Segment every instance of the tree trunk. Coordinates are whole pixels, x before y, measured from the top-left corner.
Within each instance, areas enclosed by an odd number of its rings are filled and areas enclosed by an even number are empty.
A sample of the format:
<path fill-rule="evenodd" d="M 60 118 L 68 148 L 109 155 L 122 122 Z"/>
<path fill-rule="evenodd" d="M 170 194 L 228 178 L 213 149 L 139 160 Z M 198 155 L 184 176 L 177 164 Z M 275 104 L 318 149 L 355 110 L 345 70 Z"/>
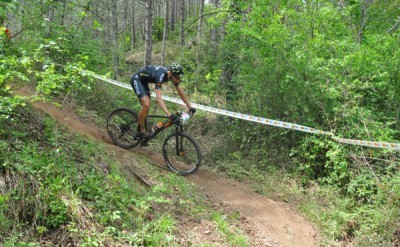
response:
<path fill-rule="evenodd" d="M 165 59 L 165 55 L 166 43 L 168 36 L 168 21 L 169 13 L 168 9 L 169 7 L 168 0 L 164 0 L 164 26 L 163 35 L 162 52 L 162 58 L 161 63 L 164 67 Z"/>
<path fill-rule="evenodd" d="M 161 18 L 161 17 L 164 13 L 161 9 L 163 4 L 160 2 L 162 1 L 158 2 L 157 7 L 157 11 L 158 9 L 157 13 L 157 17 L 160 18 Z"/>
<path fill-rule="evenodd" d="M 147 0 L 146 3 L 146 16 L 145 35 L 145 52 L 144 65 L 150 65 L 151 61 L 152 49 L 152 26 L 153 0 Z"/>
<path fill-rule="evenodd" d="M 61 26 L 64 26 L 65 24 L 66 7 L 67 2 L 65 1 L 67 0 L 63 0 L 62 14 L 61 19 Z"/>
<path fill-rule="evenodd" d="M 171 31 L 174 31 L 175 23 L 175 14 L 176 16 L 175 12 L 176 0 L 172 0 L 171 9 L 171 14 L 170 19 L 171 17 L 170 25 Z"/>
<path fill-rule="evenodd" d="M 131 7 L 131 48 L 132 50 L 135 49 L 136 45 L 136 38 L 135 21 L 135 0 L 132 0 Z"/>
<path fill-rule="evenodd" d="M 204 0 L 200 0 L 200 7 L 199 16 L 198 29 L 197 38 L 198 42 L 200 42 L 202 31 L 203 16 L 202 18 L 204 7 Z"/>
<path fill-rule="evenodd" d="M 211 43 L 214 45 L 216 45 L 218 40 L 218 29 L 216 28 L 212 28 L 211 33 Z M 219 0 L 213 0 L 212 2 L 214 5 L 215 9 L 217 9 L 218 8 L 218 4 Z"/>
<path fill-rule="evenodd" d="M 122 29 L 124 33 L 128 30 L 128 15 L 129 11 L 128 13 L 129 7 L 128 9 L 129 2 L 128 0 L 124 0 L 123 5 L 124 3 L 123 12 L 123 27 Z"/>
<path fill-rule="evenodd" d="M 52 25 L 54 24 L 52 24 L 54 16 L 54 12 L 55 6 L 51 6 L 46 14 L 48 16 L 46 16 L 48 20 L 48 28 L 46 34 L 47 37 L 51 37 L 52 33 Z"/>
<path fill-rule="evenodd" d="M 181 46 L 184 46 L 185 41 L 184 32 L 185 13 L 185 0 L 181 0 L 180 7 L 180 40 Z"/>
<path fill-rule="evenodd" d="M 117 79 L 119 62 L 119 54 L 118 35 L 118 27 L 117 8 L 117 0 L 112 0 L 111 8 L 112 16 L 112 39 L 113 49 L 112 49 L 114 65 L 114 79 Z"/>
<path fill-rule="evenodd" d="M 360 8 L 360 26 L 357 33 L 357 37 L 359 45 L 361 45 L 363 40 L 363 34 L 367 24 L 369 17 L 369 15 L 368 14 L 370 5 L 373 3 L 373 0 L 364 0 L 361 5 Z"/>

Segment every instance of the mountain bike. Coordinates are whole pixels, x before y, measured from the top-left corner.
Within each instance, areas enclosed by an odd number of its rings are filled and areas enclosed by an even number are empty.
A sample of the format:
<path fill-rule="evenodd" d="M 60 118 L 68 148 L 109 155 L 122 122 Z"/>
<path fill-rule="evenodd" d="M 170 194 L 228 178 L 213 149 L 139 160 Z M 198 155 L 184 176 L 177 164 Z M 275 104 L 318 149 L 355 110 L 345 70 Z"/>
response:
<path fill-rule="evenodd" d="M 138 122 L 138 113 L 134 110 L 126 108 L 117 108 L 109 114 L 107 121 L 107 132 L 114 143 L 120 147 L 128 149 L 139 145 L 146 146 L 148 142 L 161 132 L 172 126 L 175 126 L 175 131 L 168 135 L 164 140 L 162 147 L 162 152 L 164 160 L 170 169 L 184 176 L 195 173 L 198 169 L 202 160 L 201 152 L 198 143 L 191 136 L 184 131 L 183 127 L 190 117 L 188 113 L 182 112 L 178 112 L 175 119 L 166 116 L 152 115 L 147 115 L 145 122 L 146 130 L 152 129 L 152 132 L 147 138 L 138 138 L 135 136 Z M 167 120 L 157 122 L 157 124 L 148 124 L 149 119 L 165 119 Z M 150 126 L 154 126 L 151 128 L 147 128 Z"/>

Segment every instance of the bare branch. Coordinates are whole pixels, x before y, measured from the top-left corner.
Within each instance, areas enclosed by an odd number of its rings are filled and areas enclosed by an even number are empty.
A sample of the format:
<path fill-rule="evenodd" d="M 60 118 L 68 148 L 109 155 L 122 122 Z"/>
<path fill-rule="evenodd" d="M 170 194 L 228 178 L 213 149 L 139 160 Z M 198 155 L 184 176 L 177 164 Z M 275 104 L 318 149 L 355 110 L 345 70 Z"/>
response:
<path fill-rule="evenodd" d="M 83 5 L 81 5 L 73 1 L 67 1 L 71 3 L 72 3 L 77 6 L 82 8 L 86 10 L 85 11 L 89 12 L 96 16 L 97 18 L 101 20 L 102 24 L 104 21 L 105 20 L 94 11 L 90 8 L 90 7 L 92 0 L 90 0 L 88 5 L 87 6 Z"/>
<path fill-rule="evenodd" d="M 37 20 L 43 18 L 42 16 L 46 13 L 53 7 L 55 6 L 50 6 L 48 7 L 37 16 L 32 18 L 30 22 L 32 24 L 27 27 L 22 29 L 11 37 L 12 38 L 16 37 L 17 36 L 27 30 L 28 30 L 34 26 L 37 22 Z"/>
<path fill-rule="evenodd" d="M 189 27 L 195 23 L 201 18 L 205 17 L 206 16 L 212 15 L 225 12 L 236 12 L 237 14 L 237 10 L 219 10 L 221 11 L 217 11 L 208 13 L 204 13 L 204 14 L 200 16 L 187 26 L 184 30 L 187 31 L 185 30 L 189 29 Z"/>
<path fill-rule="evenodd" d="M 84 7 L 85 11 L 90 11 L 90 7 L 92 3 L 93 0 L 91 0 L 86 4 L 88 5 Z M 76 31 L 78 31 L 86 16 L 87 15 L 84 15 L 79 23 L 76 28 Z M 93 11 L 90 12 L 94 13 Z"/>
<path fill-rule="evenodd" d="M 396 30 L 400 23 L 400 19 L 398 20 L 397 21 L 392 27 L 390 27 L 386 32 L 386 33 L 390 33 L 395 30 Z"/>

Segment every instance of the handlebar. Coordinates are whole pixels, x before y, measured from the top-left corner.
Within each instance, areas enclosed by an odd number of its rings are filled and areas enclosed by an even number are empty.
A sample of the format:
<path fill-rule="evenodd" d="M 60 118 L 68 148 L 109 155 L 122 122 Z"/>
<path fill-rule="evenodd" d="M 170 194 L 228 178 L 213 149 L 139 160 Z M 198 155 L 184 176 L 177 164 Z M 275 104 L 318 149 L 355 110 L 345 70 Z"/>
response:
<path fill-rule="evenodd" d="M 190 112 L 178 112 L 175 114 L 171 114 L 170 118 L 171 122 L 178 124 L 179 122 L 182 125 L 188 121 L 194 114 Z M 171 117 L 174 116 L 176 117 Z"/>

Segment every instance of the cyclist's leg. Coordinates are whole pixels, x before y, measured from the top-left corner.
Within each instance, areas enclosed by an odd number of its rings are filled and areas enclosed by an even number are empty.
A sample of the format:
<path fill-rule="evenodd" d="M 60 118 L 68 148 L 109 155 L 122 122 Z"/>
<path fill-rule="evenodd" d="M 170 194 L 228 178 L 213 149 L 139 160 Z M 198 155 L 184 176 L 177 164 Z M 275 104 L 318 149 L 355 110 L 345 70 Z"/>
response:
<path fill-rule="evenodd" d="M 147 82 L 144 86 L 138 75 L 134 75 L 131 80 L 131 85 L 141 104 L 141 109 L 138 115 L 138 132 L 141 133 L 145 132 L 145 120 L 150 107 L 150 95 L 149 88 Z"/>
<path fill-rule="evenodd" d="M 141 109 L 138 115 L 138 125 L 139 123 L 138 130 L 140 132 L 144 132 L 145 130 L 145 120 L 150 107 L 150 97 L 147 95 L 140 98 L 141 108 Z"/>

